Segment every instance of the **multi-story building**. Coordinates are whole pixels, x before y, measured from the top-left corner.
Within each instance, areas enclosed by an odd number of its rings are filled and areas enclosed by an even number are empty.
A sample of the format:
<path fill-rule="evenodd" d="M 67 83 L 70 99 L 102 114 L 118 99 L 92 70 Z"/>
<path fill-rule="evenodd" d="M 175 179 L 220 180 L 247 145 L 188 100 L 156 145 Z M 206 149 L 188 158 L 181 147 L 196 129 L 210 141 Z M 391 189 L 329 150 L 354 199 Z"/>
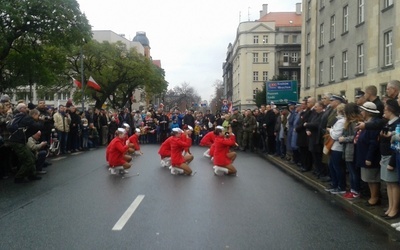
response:
<path fill-rule="evenodd" d="M 233 44 L 229 44 L 227 54 L 226 60 L 223 65 L 223 73 L 224 93 L 226 98 L 232 102 L 233 106 L 241 109 L 254 108 L 255 104 L 254 100 L 257 93 L 262 90 L 265 82 L 279 76 L 285 75 L 288 79 L 300 81 L 301 24 L 302 20 L 301 15 L 301 3 L 296 3 L 296 12 L 272 12 L 268 13 L 268 5 L 264 4 L 258 20 L 242 22 L 238 26 L 236 38 Z"/>
<path fill-rule="evenodd" d="M 379 95 L 384 95 L 388 81 L 395 79 L 400 79 L 400 72 L 394 69 L 399 66 L 400 60 L 396 55 L 399 50 L 400 33 L 395 31 L 399 28 L 400 23 L 397 17 L 400 12 L 400 4 L 392 0 L 369 1 L 363 0 L 303 0 L 302 58 L 302 96 L 314 96 L 319 98 L 326 92 L 345 95 L 349 101 L 353 101 L 355 92 L 359 89 L 364 89 L 369 85 L 377 85 Z"/>

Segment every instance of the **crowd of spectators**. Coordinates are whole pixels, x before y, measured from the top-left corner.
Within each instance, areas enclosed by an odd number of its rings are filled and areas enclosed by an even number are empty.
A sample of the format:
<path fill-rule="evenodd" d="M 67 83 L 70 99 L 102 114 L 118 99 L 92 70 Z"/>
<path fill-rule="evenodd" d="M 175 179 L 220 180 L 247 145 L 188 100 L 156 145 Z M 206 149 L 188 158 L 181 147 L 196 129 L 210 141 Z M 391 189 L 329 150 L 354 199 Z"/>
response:
<path fill-rule="evenodd" d="M 43 168 L 46 164 L 42 151 L 49 142 L 54 127 L 61 145 L 61 155 L 107 145 L 114 137 L 116 130 L 121 127 L 127 128 L 130 136 L 135 129 L 141 130 L 140 144 L 152 144 L 164 142 L 173 128 L 182 128 L 186 125 L 194 128 L 192 135 L 193 145 L 198 145 L 202 137 L 217 126 L 221 126 L 226 129 L 231 128 L 236 138 L 237 150 L 252 152 L 256 151 L 282 158 L 298 166 L 300 172 L 311 172 L 318 178 L 331 184 L 326 191 L 343 196 L 347 199 L 356 199 L 362 194 L 368 197 L 367 206 L 376 206 L 380 204 L 382 180 L 386 184 L 389 206 L 384 215 L 387 220 L 399 217 L 400 190 L 397 163 L 400 159 L 400 146 L 396 149 L 393 145 L 400 141 L 400 136 L 394 132 L 399 122 L 400 108 L 398 103 L 400 90 L 400 82 L 395 80 L 387 84 L 386 95 L 380 98 L 374 85 L 368 86 L 362 91 L 358 91 L 354 102 L 348 102 L 345 97 L 337 94 L 327 93 L 319 101 L 314 97 L 305 97 L 298 102 L 294 101 L 285 106 L 264 105 L 252 110 L 239 110 L 235 107 L 228 113 L 213 114 L 208 110 L 204 113 L 200 111 L 174 109 L 167 112 L 163 109 L 133 110 L 126 108 L 122 110 L 110 110 L 90 108 L 85 112 L 80 112 L 71 102 L 53 109 L 47 107 L 44 101 L 40 100 L 37 105 L 27 104 L 29 111 L 19 110 L 19 105 L 13 110 L 7 96 L 2 97 L 0 107 L 0 126 L 3 144 L 0 148 L 2 166 L 0 172 L 2 177 L 9 176 L 17 162 L 12 156 L 14 151 L 21 150 L 22 146 L 17 147 L 8 141 L 10 134 L 5 125 L 19 112 L 27 112 L 39 126 L 27 136 L 25 143 L 30 139 L 30 149 L 40 166 L 36 166 L 37 173 L 44 173 Z"/>

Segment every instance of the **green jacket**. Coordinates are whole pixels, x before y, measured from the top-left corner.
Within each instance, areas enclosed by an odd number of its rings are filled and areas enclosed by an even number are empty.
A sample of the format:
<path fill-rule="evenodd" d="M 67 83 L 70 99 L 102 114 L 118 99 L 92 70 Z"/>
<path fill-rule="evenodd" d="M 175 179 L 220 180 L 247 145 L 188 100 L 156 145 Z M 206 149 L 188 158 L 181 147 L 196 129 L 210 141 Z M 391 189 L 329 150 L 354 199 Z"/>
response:
<path fill-rule="evenodd" d="M 257 123 L 255 117 L 252 115 L 244 117 L 243 122 L 243 131 L 247 132 L 251 132 L 256 130 L 257 126 Z"/>

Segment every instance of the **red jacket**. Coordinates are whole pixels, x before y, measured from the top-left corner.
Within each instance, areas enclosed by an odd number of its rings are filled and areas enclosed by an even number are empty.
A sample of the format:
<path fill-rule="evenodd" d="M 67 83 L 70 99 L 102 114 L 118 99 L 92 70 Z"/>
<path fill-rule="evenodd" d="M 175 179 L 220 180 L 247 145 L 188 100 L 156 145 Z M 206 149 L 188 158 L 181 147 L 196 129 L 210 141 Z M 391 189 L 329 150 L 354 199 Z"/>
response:
<path fill-rule="evenodd" d="M 200 146 L 205 146 L 210 147 L 214 142 L 216 135 L 215 137 L 214 131 L 211 131 L 209 132 L 202 138 L 200 142 Z"/>
<path fill-rule="evenodd" d="M 124 156 L 128 149 L 128 146 L 124 144 L 125 140 L 124 138 L 122 139 L 118 137 L 115 137 L 110 143 L 107 148 L 106 153 L 106 158 L 108 162 L 111 167 L 120 166 L 127 162 L 124 160 Z"/>
<path fill-rule="evenodd" d="M 223 136 L 216 136 L 213 146 L 214 146 L 214 155 L 213 153 L 214 161 L 214 165 L 219 166 L 225 166 L 231 164 L 231 161 L 227 156 L 230 150 L 230 147 L 234 146 L 236 142 L 235 140 L 235 136 L 231 135 L 228 139 Z"/>
<path fill-rule="evenodd" d="M 190 147 L 192 143 L 191 139 L 189 138 L 184 134 L 182 134 L 181 137 L 172 137 L 171 142 L 171 165 L 174 166 L 180 166 L 183 162 L 184 164 L 185 160 L 182 154 L 183 150 L 186 148 Z"/>
<path fill-rule="evenodd" d="M 133 149 L 134 147 L 135 151 L 139 151 L 140 150 L 139 139 L 138 135 L 136 133 L 134 134 L 130 137 L 129 136 L 129 140 L 128 138 L 129 142 L 133 144 Z"/>
<path fill-rule="evenodd" d="M 173 136 L 171 136 L 165 140 L 161 145 L 159 150 L 158 153 L 161 157 L 161 159 L 166 157 L 170 157 L 171 155 L 171 143 Z"/>

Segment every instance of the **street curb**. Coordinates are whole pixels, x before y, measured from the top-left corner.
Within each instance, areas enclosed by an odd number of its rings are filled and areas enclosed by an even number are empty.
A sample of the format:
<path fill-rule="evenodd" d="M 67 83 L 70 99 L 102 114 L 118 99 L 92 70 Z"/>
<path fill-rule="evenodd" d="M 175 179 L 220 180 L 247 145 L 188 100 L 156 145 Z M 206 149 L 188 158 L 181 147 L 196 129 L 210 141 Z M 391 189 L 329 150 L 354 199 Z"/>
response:
<path fill-rule="evenodd" d="M 342 196 L 338 195 L 334 195 L 329 193 L 325 191 L 325 185 L 321 183 L 321 182 L 309 177 L 290 166 L 287 162 L 276 157 L 267 155 L 262 153 L 258 152 L 258 155 L 290 175 L 302 181 L 309 186 L 315 189 L 320 193 L 327 196 L 339 204 L 343 208 L 349 211 L 353 212 L 369 222 L 377 226 L 386 232 L 391 239 L 395 241 L 400 241 L 400 233 L 390 226 L 393 223 L 400 222 L 400 219 L 389 221 L 384 220 L 381 216 L 377 215 L 372 212 L 381 209 L 381 207 L 373 208 L 371 209 L 372 211 L 366 209 L 359 205 L 366 201 L 366 199 L 358 198 L 358 202 L 346 200 Z"/>

